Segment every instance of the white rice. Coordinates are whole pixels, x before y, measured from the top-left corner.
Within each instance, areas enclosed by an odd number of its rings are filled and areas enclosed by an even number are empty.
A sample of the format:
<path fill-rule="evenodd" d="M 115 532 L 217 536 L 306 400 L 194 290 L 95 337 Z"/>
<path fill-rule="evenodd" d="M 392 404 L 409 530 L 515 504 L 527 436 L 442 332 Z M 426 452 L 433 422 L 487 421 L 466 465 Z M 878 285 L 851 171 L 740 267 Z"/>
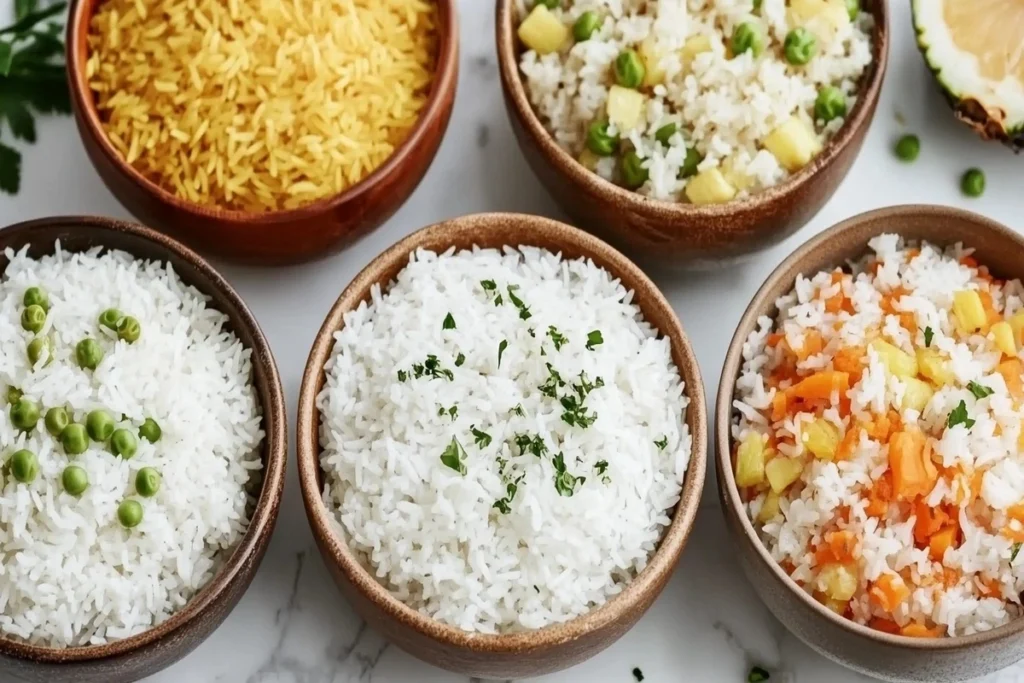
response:
<path fill-rule="evenodd" d="M 248 525 L 246 487 L 260 472 L 261 416 L 251 381 L 250 352 L 226 328 L 227 316 L 207 307 L 207 297 L 183 284 L 168 264 L 137 260 L 123 252 L 66 253 L 57 244 L 56 254 L 38 260 L 7 250 L 10 263 L 0 280 L 0 392 L 16 386 L 43 408 L 64 406 L 78 423 L 93 409 L 106 409 L 121 427 L 136 431 L 146 418 L 156 419 L 164 433 L 156 445 L 140 438 L 136 455 L 128 461 L 111 454 L 105 445 L 91 442 L 87 452 L 70 458 L 40 423 L 28 435 L 13 428 L 6 405 L 0 417 L 0 454 L 5 459 L 21 448 L 38 455 L 39 475 L 26 485 L 5 474 L 0 492 L 0 630 L 4 635 L 41 645 L 57 647 L 99 644 L 137 634 L 162 622 L 178 610 L 212 577 Z M 23 292 L 34 285 L 46 289 L 52 306 L 41 334 L 51 337 L 55 359 L 30 368 L 25 349 L 32 336 L 20 326 Z M 112 306 L 140 320 L 142 336 L 131 346 L 97 327 L 99 313 Z M 86 336 L 98 340 L 106 354 L 94 372 L 80 369 L 74 361 L 75 344 Z M 61 472 L 70 462 L 83 467 L 89 476 L 89 487 L 79 499 L 62 491 Z M 144 466 L 158 469 L 163 482 L 155 498 L 135 496 L 135 473 Z M 142 523 L 128 531 L 118 523 L 117 508 L 125 498 L 137 498 L 145 508 Z"/>
<path fill-rule="evenodd" d="M 844 92 L 849 110 L 855 105 L 860 77 L 871 60 L 872 15 L 862 10 L 855 21 L 833 34 L 807 27 L 818 34 L 818 52 L 806 66 L 792 66 L 783 58 L 783 41 L 795 24 L 784 0 L 763 0 L 759 13 L 753 14 L 753 0 L 567 0 L 555 12 L 568 27 L 585 11 L 595 11 L 605 18 L 598 32 L 589 40 L 574 43 L 569 49 L 541 56 L 529 49 L 522 55 L 520 65 L 532 105 L 558 143 L 577 158 L 584 150 L 588 124 L 604 117 L 609 87 L 614 84 L 612 64 L 622 49 L 635 49 L 646 40 L 653 40 L 664 55 L 659 63 L 666 72 L 665 83 L 644 89 L 647 99 L 643 119 L 633 130 L 613 131 L 629 142 L 644 161 L 650 178 L 637 192 L 661 200 L 686 200 L 682 192 L 688 180 L 678 177 L 689 147 L 694 147 L 705 157 L 698 169 L 720 168 L 740 191 L 738 199 L 783 181 L 789 174 L 763 146 L 764 137 L 795 115 L 813 127 L 826 140 L 842 126 L 842 117 L 829 122 L 813 121 L 814 103 L 820 88 L 830 84 Z M 731 59 L 726 50 L 735 27 L 743 22 L 758 22 L 767 37 L 765 52 L 757 59 L 749 51 Z M 684 65 L 679 50 L 689 38 L 708 35 L 712 40 L 712 52 L 700 54 L 690 66 Z M 655 131 L 672 122 L 680 128 L 667 147 L 655 141 Z M 615 158 L 605 157 L 593 169 L 604 178 L 614 181 L 616 170 Z M 534 0 L 516 0 L 521 18 L 526 16 Z"/>
<path fill-rule="evenodd" d="M 432 617 L 468 631 L 504 632 L 534 629 L 573 618 L 604 603 L 645 567 L 677 502 L 691 451 L 682 381 L 670 358 L 670 342 L 643 320 L 630 291 L 591 261 L 569 261 L 544 250 L 525 247 L 441 254 L 418 251 L 385 294 L 375 287 L 371 299 L 346 316 L 327 369 L 327 383 L 319 399 L 325 503 L 338 514 L 339 530 L 375 576 L 396 598 Z M 588 428 L 566 424 L 560 403 L 537 389 L 551 378 L 548 363 L 567 383 L 556 390 L 559 397 L 570 395 L 582 372 L 595 385 L 583 404 L 596 419 Z M 561 452 L 568 474 L 581 478 L 569 496 L 558 494 L 553 455 Z M 452 377 L 416 377 L 413 368 L 432 353 Z M 464 448 L 465 476 L 440 461 L 455 437 Z M 516 446 L 517 433 L 541 438 L 546 449 L 541 458 Z M 508 494 L 510 481 L 518 486 L 505 514 L 494 505 Z M 529 310 L 528 320 L 510 300 L 509 286 Z M 552 326 L 568 340 L 558 351 L 548 330 Z M 600 330 L 604 342 L 586 349 L 589 332 Z M 491 437 L 490 443 L 475 442 L 473 427 Z M 449 312 L 457 328 L 441 329 Z M 499 290 L 488 293 L 481 282 L 493 281 Z M 499 345 L 508 342 L 499 363 Z M 401 382 L 398 372 L 413 372 Z"/>

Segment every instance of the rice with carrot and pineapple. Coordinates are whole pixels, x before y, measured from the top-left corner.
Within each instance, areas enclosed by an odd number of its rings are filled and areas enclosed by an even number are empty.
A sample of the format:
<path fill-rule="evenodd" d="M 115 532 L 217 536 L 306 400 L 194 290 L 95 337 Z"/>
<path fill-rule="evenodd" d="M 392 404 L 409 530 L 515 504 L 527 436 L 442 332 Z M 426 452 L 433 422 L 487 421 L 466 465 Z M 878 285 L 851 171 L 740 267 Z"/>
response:
<path fill-rule="evenodd" d="M 959 636 L 992 629 L 1021 615 L 1024 557 L 1017 558 L 1024 539 L 1024 387 L 1020 352 L 1024 330 L 1024 288 L 1019 280 L 997 280 L 960 245 L 945 250 L 926 243 L 908 243 L 895 234 L 872 238 L 868 255 L 848 268 L 798 277 L 793 291 L 777 301 L 777 319 L 762 316 L 743 346 L 743 367 L 738 380 L 732 428 L 736 482 L 768 552 L 802 588 L 840 615 L 882 631 L 916 637 Z"/>

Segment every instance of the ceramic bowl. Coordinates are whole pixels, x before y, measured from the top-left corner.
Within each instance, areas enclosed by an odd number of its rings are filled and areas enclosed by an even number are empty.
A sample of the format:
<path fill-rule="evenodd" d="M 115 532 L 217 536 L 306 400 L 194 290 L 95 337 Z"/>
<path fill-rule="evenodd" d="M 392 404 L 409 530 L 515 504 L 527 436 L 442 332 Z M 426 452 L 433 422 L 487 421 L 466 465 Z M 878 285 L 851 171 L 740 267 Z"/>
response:
<path fill-rule="evenodd" d="M 398 242 L 374 260 L 344 290 L 327 317 L 315 341 L 307 363 L 300 392 L 297 445 L 300 480 L 305 506 L 317 545 L 337 585 L 365 621 L 398 646 L 428 663 L 472 677 L 515 679 L 546 674 L 580 663 L 612 644 L 636 623 L 667 583 L 691 531 L 700 500 L 706 464 L 704 389 L 695 357 L 678 319 L 663 296 L 645 275 L 617 251 L 584 232 L 546 218 L 511 214 L 484 214 L 455 219 L 425 228 Z M 334 333 L 344 325 L 343 316 L 369 298 L 373 284 L 385 288 L 408 263 L 410 253 L 421 248 L 440 252 L 453 247 L 464 249 L 475 245 L 486 248 L 531 245 L 562 253 L 565 258 L 588 257 L 620 279 L 626 287 L 635 291 L 634 301 L 642 310 L 646 319 L 671 340 L 672 358 L 680 371 L 690 403 L 687 420 L 693 439 L 693 452 L 673 520 L 648 566 L 623 592 L 598 609 L 567 623 L 529 632 L 506 635 L 472 634 L 432 619 L 398 601 L 363 567 L 332 526 L 332 515 L 321 499 L 324 477 L 320 467 L 319 414 L 315 401 L 325 382 L 324 365 L 332 354 Z"/>
<path fill-rule="evenodd" d="M 733 474 L 730 426 L 733 414 L 732 401 L 742 361 L 742 347 L 760 315 L 776 316 L 775 299 L 791 290 L 798 274 L 810 274 L 840 266 L 867 253 L 867 240 L 882 233 L 894 233 L 944 246 L 959 242 L 976 249 L 974 256 L 1000 278 L 1024 278 L 1024 238 L 1007 228 L 981 216 L 961 210 L 934 206 L 899 206 L 873 211 L 848 219 L 811 239 L 785 260 L 764 283 L 745 312 L 728 349 L 716 403 L 715 430 L 719 495 L 729 528 L 739 549 L 738 560 L 756 591 L 775 616 L 800 639 L 835 662 L 887 681 L 942 683 L 967 680 L 995 671 L 1024 658 L 1024 618 L 987 632 L 965 637 L 922 639 L 891 635 L 873 630 L 836 615 L 808 595 L 769 556 L 745 513 Z"/>
<path fill-rule="evenodd" d="M 23 680 L 35 683 L 129 683 L 159 672 L 190 653 L 224 621 L 248 587 L 261 562 L 273 532 L 281 500 L 287 454 L 287 429 L 282 386 L 271 350 L 254 317 L 230 285 L 197 254 L 164 235 L 135 224 L 110 219 L 82 217 L 57 217 L 25 222 L 0 230 L 0 274 L 9 265 L 3 251 L 28 246 L 30 256 L 39 257 L 53 253 L 58 238 L 63 251 L 78 252 L 101 246 L 126 251 L 139 258 L 159 260 L 171 264 L 181 279 L 212 298 L 211 305 L 229 316 L 231 328 L 252 352 L 253 379 L 263 412 L 264 439 L 262 453 L 264 477 L 247 531 L 214 578 L 181 609 L 160 625 L 138 635 L 104 645 L 59 649 L 37 646 L 0 637 L 0 680 Z"/>
<path fill-rule="evenodd" d="M 357 184 L 338 194 L 295 209 L 257 213 L 212 208 L 181 199 L 143 176 L 116 152 L 103 130 L 85 74 L 88 56 L 87 35 L 90 19 L 101 0 L 71 0 L 66 40 L 68 77 L 73 114 L 88 157 L 112 194 L 140 221 L 175 236 L 196 249 L 232 261 L 275 266 L 320 258 L 338 251 L 381 225 L 406 202 L 431 165 L 448 125 L 456 93 L 459 60 L 457 12 L 455 0 L 437 0 L 440 14 L 438 62 L 429 100 L 409 136 L 383 165 Z"/>
<path fill-rule="evenodd" d="M 531 106 L 517 65 L 523 48 L 516 34 L 516 0 L 497 0 L 496 41 L 505 105 L 520 148 L 540 182 L 576 225 L 591 231 L 646 264 L 703 268 L 741 258 L 775 245 L 808 222 L 835 192 L 860 150 L 875 111 L 886 70 L 889 45 L 889 0 L 864 0 L 865 10 L 874 14 L 873 61 L 864 74 L 858 99 L 842 127 L 812 162 L 780 184 L 743 200 L 717 205 L 700 205 L 654 200 L 619 187 L 585 168 L 552 138 Z"/>

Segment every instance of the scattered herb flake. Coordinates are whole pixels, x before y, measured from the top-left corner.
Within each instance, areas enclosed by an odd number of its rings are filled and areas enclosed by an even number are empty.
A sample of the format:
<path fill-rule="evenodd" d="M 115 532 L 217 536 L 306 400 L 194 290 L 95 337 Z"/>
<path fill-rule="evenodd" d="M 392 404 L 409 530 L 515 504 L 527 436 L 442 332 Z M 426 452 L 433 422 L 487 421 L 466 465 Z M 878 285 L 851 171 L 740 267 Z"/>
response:
<path fill-rule="evenodd" d="M 557 389 L 566 385 L 564 381 L 550 363 L 547 363 L 546 366 L 549 372 L 549 376 L 545 383 L 537 388 L 541 393 L 552 398 L 557 398 Z"/>
<path fill-rule="evenodd" d="M 412 365 L 413 375 L 416 379 L 426 376 L 436 379 L 444 377 L 451 381 L 454 379 L 454 373 L 450 370 L 442 367 L 436 355 L 430 354 L 422 364 L 417 363 Z"/>
<path fill-rule="evenodd" d="M 507 292 L 509 299 L 519 312 L 520 319 L 526 320 L 532 317 L 532 315 L 529 309 L 524 303 L 524 302 L 515 295 L 514 290 L 519 288 L 515 285 L 511 285 L 507 287 Z"/>
<path fill-rule="evenodd" d="M 637 683 L 641 683 L 644 679 L 644 675 L 639 667 L 635 667 L 632 671 L 632 675 Z"/>
<path fill-rule="evenodd" d="M 600 330 L 595 330 L 588 333 L 586 347 L 587 350 L 594 350 L 594 347 L 603 344 L 603 337 Z"/>
<path fill-rule="evenodd" d="M 507 340 L 502 340 L 499 344 L 498 349 L 497 364 L 500 369 L 500 364 L 502 359 L 502 355 L 508 346 Z"/>
<path fill-rule="evenodd" d="M 524 417 L 525 413 L 521 403 L 515 406 L 512 410 L 514 414 L 520 417 Z"/>
<path fill-rule="evenodd" d="M 664 450 L 667 448 L 668 442 L 667 436 L 663 436 L 660 440 L 655 440 L 654 443 L 659 450 Z"/>
<path fill-rule="evenodd" d="M 1022 542 L 1017 542 L 1013 544 L 1012 552 L 1010 558 L 1011 564 L 1015 560 L 1022 546 Z"/>
<path fill-rule="evenodd" d="M 399 382 L 406 382 L 408 378 L 408 373 L 403 370 L 397 370 L 397 377 Z"/>
<path fill-rule="evenodd" d="M 454 421 L 457 416 L 458 409 L 457 405 L 452 405 L 447 411 L 450 418 Z"/>
<path fill-rule="evenodd" d="M 521 453 L 531 453 L 537 457 L 540 457 L 547 452 L 547 447 L 541 436 L 538 433 L 531 437 L 529 434 L 521 433 L 514 436 L 514 443 L 520 449 Z"/>
<path fill-rule="evenodd" d="M 539 594 L 540 592 L 540 590 L 538 586 L 537 585 L 533 585 L 534 590 Z"/>
<path fill-rule="evenodd" d="M 975 397 L 975 398 L 980 399 L 984 398 L 993 394 L 994 390 L 984 385 L 979 384 L 973 381 L 968 383 L 967 387 Z"/>
<path fill-rule="evenodd" d="M 577 485 L 582 486 L 586 480 L 586 477 L 577 477 L 568 472 L 565 465 L 563 454 L 560 452 L 554 456 L 553 461 L 555 469 L 554 483 L 556 491 L 562 496 L 571 497 L 575 492 Z"/>
<path fill-rule="evenodd" d="M 584 371 L 579 374 L 580 379 L 580 383 L 571 385 L 578 395 L 579 395 L 581 400 L 585 399 L 593 389 L 603 387 L 605 384 L 603 378 L 597 377 L 594 382 L 589 382 Z"/>
<path fill-rule="evenodd" d="M 477 429 L 474 424 L 471 429 L 475 441 L 478 447 L 483 448 L 487 447 L 492 442 L 492 438 L 489 434 Z"/>
<path fill-rule="evenodd" d="M 501 294 L 497 294 L 494 300 L 494 306 L 498 306 L 502 305 L 503 301 Z"/>
<path fill-rule="evenodd" d="M 460 367 L 464 364 L 465 360 L 465 355 L 460 352 L 455 359 L 454 364 L 456 367 Z"/>
<path fill-rule="evenodd" d="M 516 494 L 519 482 L 520 483 L 525 475 L 520 475 L 515 481 L 506 483 L 506 496 L 503 498 L 496 501 L 491 507 L 498 509 L 503 514 L 508 514 L 511 510 L 511 504 Z"/>
<path fill-rule="evenodd" d="M 446 316 L 443 321 L 442 329 L 447 330 L 456 329 L 456 324 L 454 318 L 450 312 Z"/>
<path fill-rule="evenodd" d="M 552 326 L 549 326 L 547 334 L 551 339 L 555 347 L 556 351 L 560 350 L 562 346 L 568 343 L 567 338 L 558 331 L 556 327 Z"/>
<path fill-rule="evenodd" d="M 950 413 L 947 420 L 947 427 L 952 428 L 962 423 L 969 430 L 975 423 L 974 419 L 969 418 L 965 402 L 962 399 L 959 403 Z"/>
<path fill-rule="evenodd" d="M 608 467 L 608 462 L 605 460 L 601 460 L 594 464 L 597 471 L 598 475 L 604 475 Z"/>
<path fill-rule="evenodd" d="M 748 683 L 762 683 L 770 679 L 770 675 L 768 671 L 759 666 L 753 666 L 750 671 L 747 678 Z"/>
<path fill-rule="evenodd" d="M 925 346 L 930 348 L 934 333 L 934 332 L 930 326 L 925 328 L 924 333 Z"/>
<path fill-rule="evenodd" d="M 495 291 L 497 288 L 496 282 L 492 280 L 482 280 L 480 283 L 482 287 L 485 291 Z"/>
<path fill-rule="evenodd" d="M 455 436 L 440 456 L 441 463 L 462 475 L 465 476 L 467 472 L 465 464 L 466 453 L 464 449 Z"/>
<path fill-rule="evenodd" d="M 537 337 L 536 336 L 536 334 L 534 328 L 528 328 L 528 334 L 533 338 Z"/>
<path fill-rule="evenodd" d="M 586 428 L 592 425 L 597 418 L 597 413 L 592 413 L 588 414 L 582 400 L 570 394 L 568 394 L 560 398 L 560 403 L 564 410 L 561 416 L 562 420 L 571 426 L 577 426 L 582 428 Z"/>

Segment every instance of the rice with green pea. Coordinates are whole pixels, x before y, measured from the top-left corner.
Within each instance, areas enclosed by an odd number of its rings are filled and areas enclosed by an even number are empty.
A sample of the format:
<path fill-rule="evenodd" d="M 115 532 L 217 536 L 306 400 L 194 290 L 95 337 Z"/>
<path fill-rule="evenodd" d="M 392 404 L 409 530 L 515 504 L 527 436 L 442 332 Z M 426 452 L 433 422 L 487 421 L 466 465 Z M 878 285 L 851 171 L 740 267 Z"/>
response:
<path fill-rule="evenodd" d="M 326 369 L 326 385 L 319 398 L 325 505 L 336 515 L 337 530 L 381 584 L 398 599 L 432 617 L 465 630 L 493 633 L 533 629 L 572 619 L 608 601 L 647 565 L 678 501 L 691 450 L 683 382 L 671 359 L 670 342 L 644 321 L 629 292 L 606 271 L 585 260 L 567 260 L 538 248 L 435 252 L 417 251 L 386 291 L 374 286 L 370 299 L 346 315 Z"/>

